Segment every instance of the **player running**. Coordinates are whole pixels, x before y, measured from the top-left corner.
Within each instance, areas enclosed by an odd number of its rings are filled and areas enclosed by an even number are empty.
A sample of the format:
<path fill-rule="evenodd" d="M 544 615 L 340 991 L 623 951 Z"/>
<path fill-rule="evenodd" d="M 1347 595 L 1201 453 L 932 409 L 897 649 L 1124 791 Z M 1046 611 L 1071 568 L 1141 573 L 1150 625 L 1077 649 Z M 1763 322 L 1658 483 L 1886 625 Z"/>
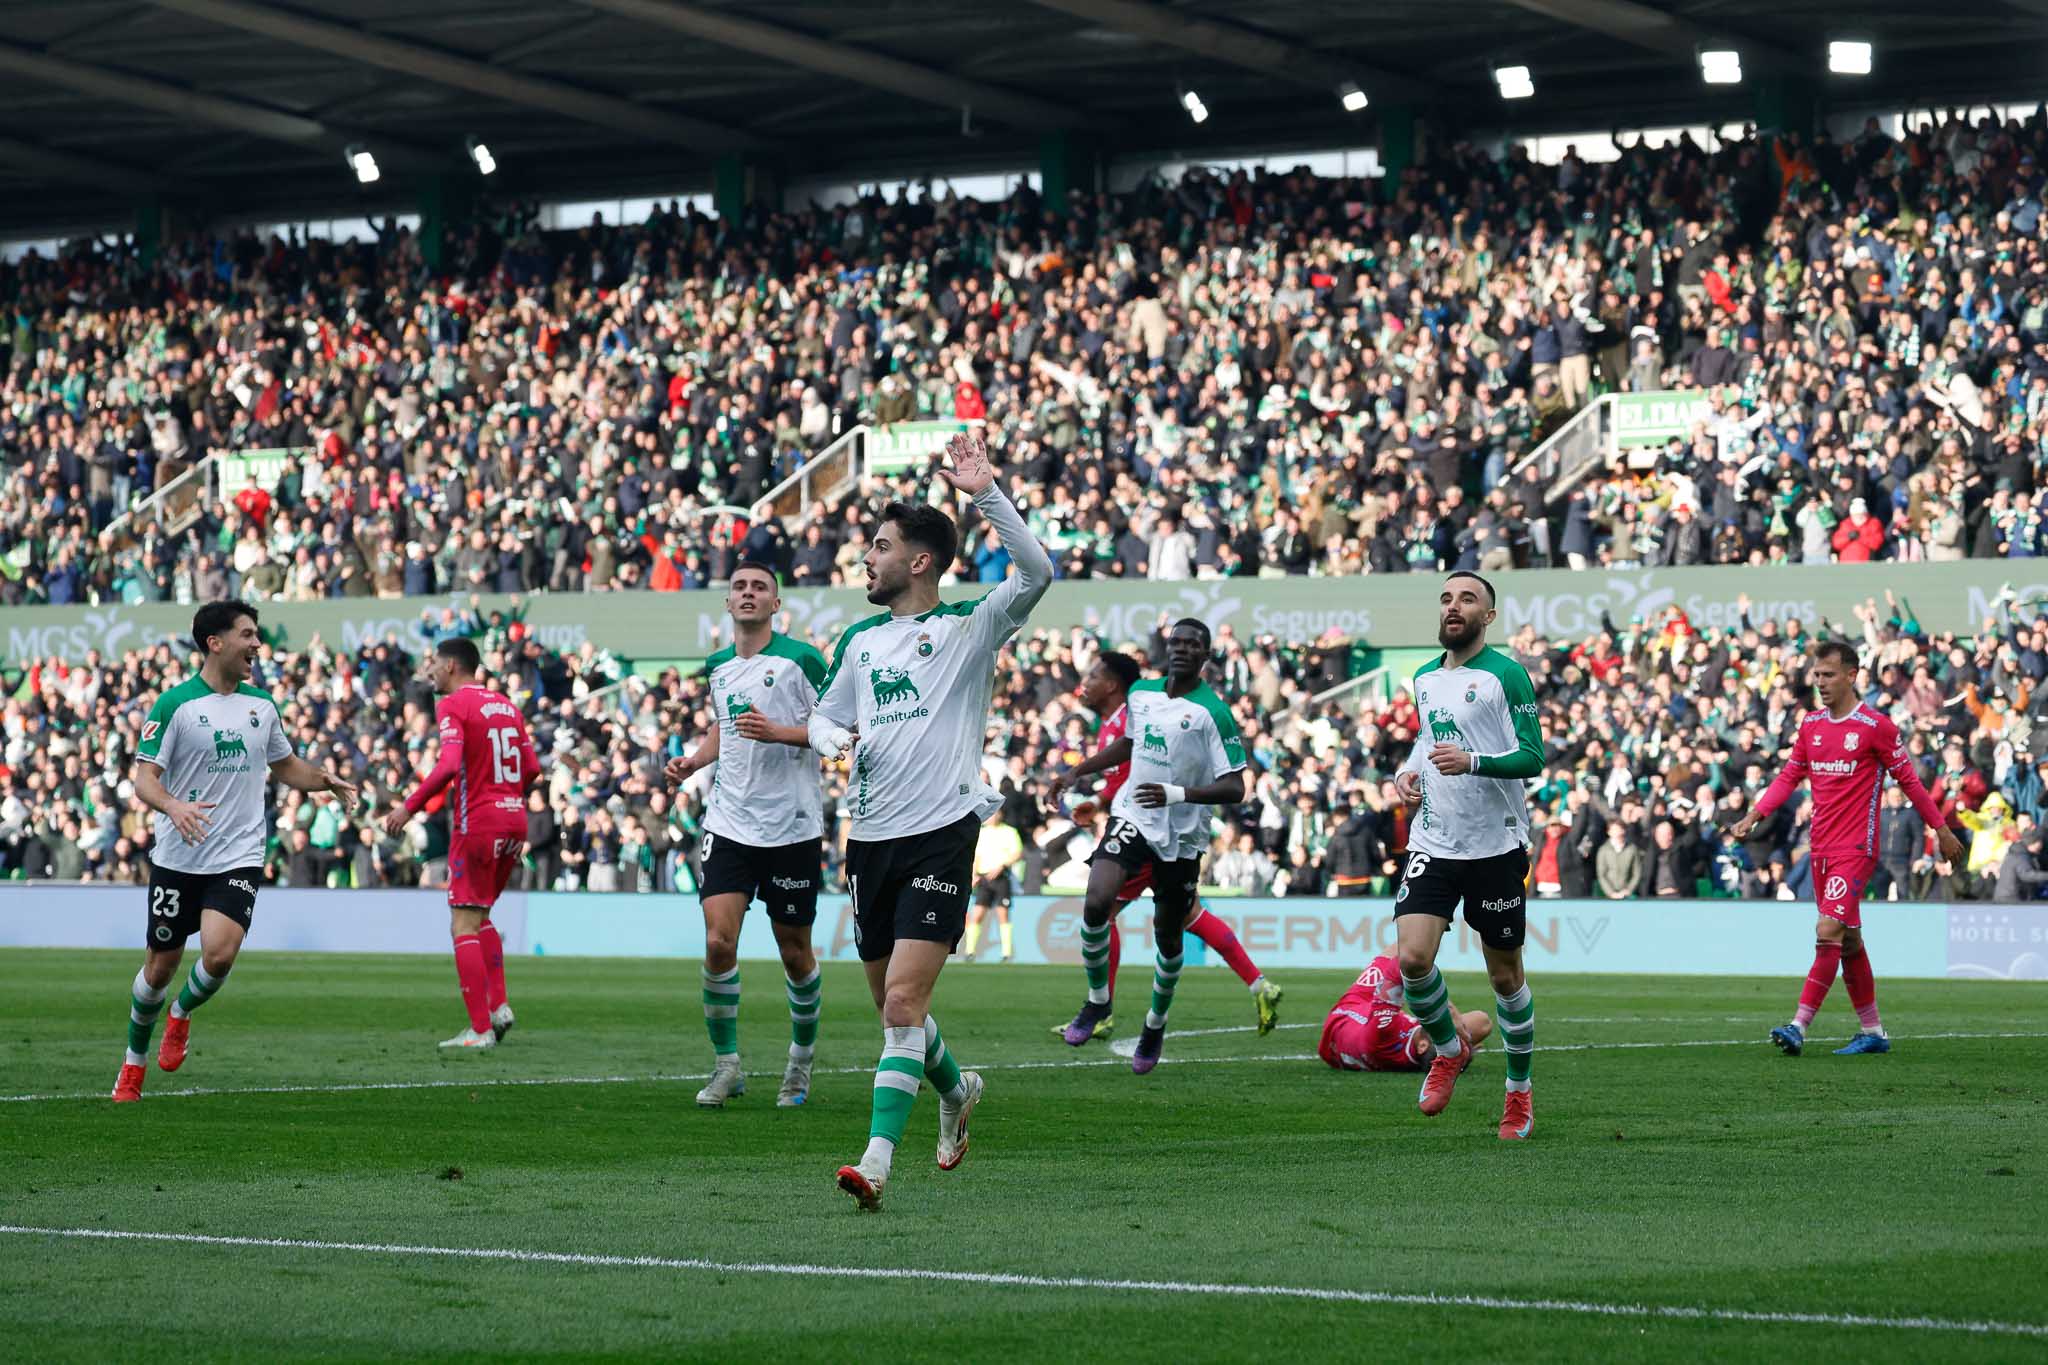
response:
<path fill-rule="evenodd" d="M 1074 1047 L 1113 1034 L 1113 998 L 1121 955 L 1120 912 L 1143 895 L 1152 882 L 1149 865 L 1129 875 L 1119 891 L 1103 933 L 1084 924 L 1082 935 L 1084 968 L 1102 967 L 1104 979 L 1098 1010 L 1092 969 L 1089 1001 L 1071 1023 L 1053 1025 L 1052 1032 Z M 1207 910 L 1197 897 L 1194 912 L 1182 928 L 1218 953 L 1247 986 L 1253 996 L 1259 1035 L 1268 1034 L 1276 1025 L 1283 991 L 1257 968 L 1228 924 Z M 1107 717 L 1098 731 L 1098 755 L 1126 735 L 1128 693 L 1142 673 L 1138 662 L 1119 651 L 1100 653 L 1077 691 L 1081 703 L 1095 714 Z M 1129 777 L 1129 761 L 1110 767 L 1096 799 L 1075 812 L 1076 823 L 1086 825 L 1097 805 L 1111 805 Z M 1053 779 L 1054 792 L 1066 789 L 1081 773 L 1079 765 Z"/>
<path fill-rule="evenodd" d="M 712 655 L 706 666 L 717 725 L 694 753 L 667 764 L 667 778 L 678 785 L 701 767 L 717 764 L 704 819 L 700 896 L 707 939 L 701 973 L 704 1020 L 714 1052 L 714 1073 L 696 1096 L 697 1105 L 713 1109 L 745 1091 L 737 1027 L 741 990 L 736 951 L 744 915 L 752 900 L 762 900 L 783 965 L 792 1036 L 777 1106 L 802 1106 L 809 1092 L 821 1002 L 821 978 L 811 939 L 822 872 L 823 805 L 818 761 L 809 746 L 808 722 L 828 667 L 817 649 L 774 632 L 770 624 L 781 606 L 778 576 L 769 565 L 748 559 L 733 569 L 726 604 L 735 626 L 735 644 Z"/>
<path fill-rule="evenodd" d="M 1440 592 L 1439 640 L 1445 653 L 1419 668 L 1412 684 L 1415 704 L 1427 725 L 1395 780 L 1403 802 L 1421 805 L 1410 826 L 1409 850 L 1396 899 L 1398 960 L 1406 1000 L 1437 1050 L 1418 1096 L 1423 1114 L 1442 1113 L 1473 1053 L 1460 1039 L 1436 958 L 1454 912 L 1462 902 L 1466 923 L 1478 934 L 1493 989 L 1506 1058 L 1506 1091 L 1498 1135 L 1503 1141 L 1527 1138 L 1532 1130 L 1533 1004 L 1523 970 L 1529 830 L 1525 783 L 1540 773 L 1545 755 L 1532 685 L 1523 666 L 1484 643 L 1486 628 L 1497 618 L 1493 586 L 1475 573 L 1450 574 Z"/>
<path fill-rule="evenodd" d="M 157 1062 L 168 1073 L 183 1065 L 189 1044 L 190 1013 L 220 991 L 250 928 L 266 841 L 266 776 L 307 793 L 331 792 L 351 808 L 356 788 L 295 755 L 274 698 L 249 682 L 260 645 L 257 610 L 237 600 L 205 604 L 193 616 L 192 638 L 204 660 L 197 675 L 160 694 L 142 725 L 132 780 L 139 800 L 156 812 L 151 846 L 145 962 L 132 983 L 128 1044 L 111 1099 L 127 1103 L 141 1099 L 150 1035 L 190 935 L 199 933 L 202 952 L 170 1010 Z"/>
<path fill-rule="evenodd" d="M 884 1048 L 874 1077 L 870 1142 L 857 1163 L 839 1168 L 836 1182 L 866 1210 L 877 1209 L 922 1078 L 940 1095 L 938 1166 L 956 1168 L 967 1153 L 969 1118 L 983 1091 L 982 1077 L 955 1064 L 927 1007 L 940 972 L 961 936 L 980 823 L 1001 801 L 980 777 L 996 654 L 1025 621 L 1051 582 L 1052 563 L 999 485 L 981 436 L 962 433 L 946 446 L 953 468 L 939 472 L 954 491 L 968 495 L 998 534 L 1017 571 L 980 599 L 950 604 L 939 601 L 938 583 L 956 559 L 959 531 L 950 517 L 930 505 L 890 502 L 867 554 L 868 600 L 887 609 L 852 626 L 842 635 L 808 730 L 814 749 L 834 760 L 858 739 L 845 807 L 852 821 L 845 857 L 858 949 L 883 1024 Z"/>
<path fill-rule="evenodd" d="M 1880 803 L 1887 771 L 1896 780 L 1936 838 L 1941 857 L 1951 863 L 1962 858 L 1965 851 L 1923 785 L 1894 722 L 1857 698 L 1859 659 L 1852 645 L 1831 639 L 1815 646 L 1809 677 L 1822 707 L 1803 716 L 1786 765 L 1730 833 L 1744 839 L 1806 780 L 1812 781 L 1811 873 L 1818 909 L 1815 956 L 1792 1021 L 1771 1031 L 1770 1040 L 1789 1056 L 1802 1054 L 1806 1029 L 1829 993 L 1838 967 L 1859 1020 L 1859 1033 L 1837 1055 L 1884 1053 L 1891 1049 L 1876 1005 L 1874 976 L 1861 934 L 1860 898 L 1877 864 Z"/>
<path fill-rule="evenodd" d="M 526 793 L 538 779 L 538 764 L 526 722 L 516 706 L 478 681 L 482 660 L 474 641 L 454 637 L 437 644 L 426 669 L 437 695 L 439 750 L 435 766 L 411 795 L 382 821 L 385 832 L 394 836 L 451 782 L 459 785 L 449 803 L 448 899 L 455 964 L 469 1025 L 439 1047 L 471 1051 L 493 1048 L 515 1024 L 505 985 L 502 938 L 490 919 L 491 910 L 526 852 Z"/>
<path fill-rule="evenodd" d="M 1162 1050 L 1166 1022 L 1183 962 L 1183 933 L 1195 909 L 1202 854 L 1209 843 L 1207 806 L 1239 803 L 1245 798 L 1244 751 L 1237 726 L 1224 702 L 1201 678 L 1212 647 L 1209 627 L 1196 618 L 1177 621 L 1167 635 L 1168 677 L 1131 686 L 1127 694 L 1127 732 L 1051 782 L 1056 793 L 1076 778 L 1128 764 L 1138 783 L 1120 786 L 1110 810 L 1110 823 L 1091 861 L 1082 935 L 1088 997 L 1063 1036 L 1073 1046 L 1084 1044 L 1109 1012 L 1108 959 L 1109 923 L 1132 876 L 1148 874 L 1154 901 L 1155 973 L 1150 1005 L 1131 1061 L 1134 1073 L 1143 1075 L 1155 1068 Z"/>
<path fill-rule="evenodd" d="M 1403 1010 L 1404 996 L 1398 965 L 1391 956 L 1376 957 L 1327 1014 L 1318 1053 L 1330 1068 L 1358 1071 L 1417 1071 L 1425 1069 L 1435 1056 L 1435 1045 L 1417 1020 Z M 1492 1033 L 1492 1021 L 1484 1011 L 1459 1012 L 1451 1010 L 1457 1035 L 1466 1050 L 1476 1049 Z"/>

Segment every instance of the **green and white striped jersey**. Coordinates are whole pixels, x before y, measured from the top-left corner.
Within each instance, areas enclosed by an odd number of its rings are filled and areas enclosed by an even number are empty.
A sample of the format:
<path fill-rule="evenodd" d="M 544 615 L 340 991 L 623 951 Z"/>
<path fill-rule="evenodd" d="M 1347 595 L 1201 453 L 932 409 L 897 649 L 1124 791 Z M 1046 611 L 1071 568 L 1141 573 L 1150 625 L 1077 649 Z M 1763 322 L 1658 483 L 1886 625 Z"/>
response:
<path fill-rule="evenodd" d="M 219 694 L 199 675 L 160 694 L 144 723 L 136 756 L 161 768 L 166 789 L 181 800 L 212 804 L 207 833 L 199 843 L 189 845 L 164 814 L 155 815 L 150 861 L 165 869 L 198 874 L 214 874 L 263 864 L 267 837 L 266 792 L 269 766 L 293 754 L 273 697 L 252 685 L 242 684 L 231 694 Z"/>
<path fill-rule="evenodd" d="M 1182 697 L 1169 696 L 1163 678 L 1134 683 L 1127 696 L 1126 736 L 1131 742 L 1130 772 L 1111 804 L 1111 814 L 1134 825 L 1160 857 L 1176 861 L 1200 857 L 1208 849 L 1214 807 L 1185 802 L 1156 808 L 1143 807 L 1134 799 L 1138 785 L 1169 784 L 1184 787 L 1205 786 L 1247 766 L 1240 733 L 1225 702 L 1204 682 Z"/>
<path fill-rule="evenodd" d="M 781 725 L 807 726 L 828 669 L 823 656 L 812 646 L 773 633 L 766 647 L 748 658 L 730 646 L 707 659 L 707 671 L 720 730 L 719 753 L 703 825 L 714 835 L 754 847 L 775 847 L 819 837 L 823 832 L 819 758 L 809 747 L 749 740 L 738 732 L 736 721 L 752 710 Z"/>
<path fill-rule="evenodd" d="M 1448 667 L 1443 655 L 1422 666 L 1414 675 L 1413 692 L 1423 728 L 1403 769 L 1422 776 L 1424 799 L 1408 835 L 1411 849 L 1441 857 L 1469 860 L 1490 857 L 1528 846 L 1527 781 L 1541 774 L 1544 752 L 1532 684 L 1521 664 L 1487 645 L 1462 667 Z M 1429 760 L 1430 749 L 1442 741 L 1458 745 L 1475 756 L 1472 773 L 1445 777 Z"/>

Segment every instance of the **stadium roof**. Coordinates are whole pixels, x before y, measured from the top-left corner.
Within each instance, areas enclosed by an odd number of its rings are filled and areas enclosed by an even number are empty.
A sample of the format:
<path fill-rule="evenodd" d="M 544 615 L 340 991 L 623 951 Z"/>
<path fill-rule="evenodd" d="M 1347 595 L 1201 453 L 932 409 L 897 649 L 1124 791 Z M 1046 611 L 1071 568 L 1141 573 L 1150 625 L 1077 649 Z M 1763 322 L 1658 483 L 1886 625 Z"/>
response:
<path fill-rule="evenodd" d="M 437 170 L 471 174 L 464 140 L 486 140 L 502 168 L 500 190 L 565 198 L 708 187 L 719 156 L 739 153 L 799 178 L 821 173 L 880 176 L 1035 163 L 1046 132 L 1071 128 L 1120 151 L 1192 156 L 1251 146 L 1369 146 L 1380 107 L 1409 101 L 1452 129 L 1529 133 L 1748 118 L 1750 90 L 1702 85 L 1695 58 L 1702 45 L 1737 48 L 1749 82 L 1778 73 L 1815 81 L 1834 105 L 1903 107 L 2026 99 L 2044 87 L 2048 0 L 1866 0 L 1656 0 L 966 0 L 299 0 L 11 0 L 0 8 L 0 230 L 123 225 L 145 194 L 233 215 L 332 216 L 409 207 L 414 185 Z M 1828 77 L 1826 41 L 1847 35 L 1873 41 L 1877 68 L 1868 78 Z M 1493 86 L 1494 65 L 1529 65 L 1537 96 L 1505 106 Z M 342 154 L 356 144 L 372 150 L 386 173 L 376 186 L 357 187 Z M 1196 89 L 1213 116 L 1197 128 L 1176 101 L 1177 90 Z M 1347 80 L 1363 86 L 1375 108 L 1346 114 L 1336 91 Z"/>

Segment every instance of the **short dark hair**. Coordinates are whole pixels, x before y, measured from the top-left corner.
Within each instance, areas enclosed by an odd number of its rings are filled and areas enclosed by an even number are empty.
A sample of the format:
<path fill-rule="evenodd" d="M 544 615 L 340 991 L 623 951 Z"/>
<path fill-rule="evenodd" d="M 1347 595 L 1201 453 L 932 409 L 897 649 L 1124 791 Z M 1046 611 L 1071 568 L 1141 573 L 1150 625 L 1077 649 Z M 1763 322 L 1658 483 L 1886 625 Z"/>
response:
<path fill-rule="evenodd" d="M 457 636 L 442 640 L 435 646 L 435 652 L 438 656 L 451 660 L 466 673 L 474 675 L 481 671 L 482 662 L 479 648 L 471 638 Z"/>
<path fill-rule="evenodd" d="M 207 640 L 212 637 L 224 636 L 233 630 L 238 620 L 246 616 L 254 623 L 261 624 L 257 609 L 238 599 L 203 604 L 195 614 L 192 624 L 192 639 L 202 656 L 209 654 Z"/>
<path fill-rule="evenodd" d="M 1193 629 L 1200 632 L 1205 650 L 1213 648 L 1213 635 L 1207 623 L 1198 618 L 1192 617 L 1186 617 L 1174 622 L 1171 629 L 1178 630 L 1184 627 Z"/>
<path fill-rule="evenodd" d="M 1485 590 L 1487 594 L 1489 605 L 1497 605 L 1498 597 L 1493 585 L 1485 578 L 1476 572 L 1463 570 L 1451 573 L 1445 580 L 1446 584 L 1459 578 L 1468 578 L 1480 584 Z"/>
<path fill-rule="evenodd" d="M 1103 651 L 1097 657 L 1097 665 L 1107 669 L 1117 678 L 1120 686 L 1126 691 L 1140 679 L 1142 670 L 1138 662 L 1129 655 L 1119 651 Z"/>
<path fill-rule="evenodd" d="M 959 542 L 958 530 L 952 518 L 939 509 L 927 504 L 911 503 L 898 500 L 889 502 L 883 510 L 881 521 L 896 523 L 903 539 L 911 545 L 926 550 L 933 555 L 937 573 L 942 574 L 950 569 L 957 555 Z"/>
<path fill-rule="evenodd" d="M 731 577 L 736 577 L 741 570 L 755 570 L 765 574 L 769 577 L 778 590 L 782 585 L 780 575 L 774 566 L 767 562 L 756 558 L 747 558 L 739 561 L 733 568 Z"/>
<path fill-rule="evenodd" d="M 1845 670 L 1854 673 L 1860 668 L 1860 660 L 1858 651 L 1846 641 L 1838 639 L 1829 639 L 1821 642 L 1814 647 L 1813 654 L 1816 660 L 1833 657 Z"/>

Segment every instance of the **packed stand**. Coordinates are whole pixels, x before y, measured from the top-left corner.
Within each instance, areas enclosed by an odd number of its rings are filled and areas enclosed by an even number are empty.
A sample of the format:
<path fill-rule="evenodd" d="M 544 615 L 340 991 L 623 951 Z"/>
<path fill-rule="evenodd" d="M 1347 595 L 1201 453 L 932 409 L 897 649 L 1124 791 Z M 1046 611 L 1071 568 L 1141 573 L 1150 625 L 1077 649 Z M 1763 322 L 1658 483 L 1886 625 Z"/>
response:
<path fill-rule="evenodd" d="M 821 505 L 790 536 L 733 514 L 853 422 L 985 418 L 1063 575 L 1185 577 L 1507 567 L 1542 562 L 1695 563 L 2031 556 L 2048 548 L 2048 518 L 2035 491 L 2048 398 L 2041 192 L 2048 120 L 2019 124 L 1945 122 L 1898 141 L 1871 127 L 1851 143 L 1779 139 L 1629 149 L 1616 163 L 1540 165 L 1455 144 L 1406 176 L 1386 203 L 1374 181 L 1191 171 L 1177 183 L 1046 206 L 1029 189 L 995 205 L 950 199 L 750 213 L 742 224 L 660 209 L 645 224 L 542 233 L 524 206 L 486 216 L 449 240 L 442 272 L 395 226 L 375 245 L 231 238 L 170 245 L 152 264 L 98 247 L 0 267 L 0 604 L 694 587 L 722 579 L 748 540 L 806 585 L 841 582 L 861 548 L 856 517 Z M 1710 390 L 1713 418 L 1646 469 L 1596 478 L 1546 515 L 1541 485 L 1510 470 L 1591 393 L 1665 386 Z M 150 514 L 106 537 L 116 514 L 212 450 L 300 449 L 274 492 L 251 488 L 175 531 Z"/>
<path fill-rule="evenodd" d="M 1801 897 L 1808 894 L 1804 794 L 1739 843 L 1725 833 L 1772 777 L 1812 693 L 1802 684 L 1812 632 L 1764 620 L 1728 633 L 1697 629 L 1678 611 L 1570 643 L 1521 634 L 1502 644 L 1528 667 L 1541 707 L 1550 763 L 1533 789 L 1532 893 L 1577 898 Z M 1854 622 L 1817 624 L 1860 645 L 1873 700 L 1899 719 L 1924 780 L 1970 850 L 1965 866 L 1939 869 L 1917 814 L 1890 788 L 1875 899 L 2032 899 L 2048 877 L 2041 854 L 2048 774 L 2048 608 L 2005 601 L 1975 640 L 1926 633 L 1905 602 L 1867 603 Z M 1309 699 L 1360 671 L 1353 645 L 1334 637 L 1303 647 L 1223 628 L 1209 676 L 1237 715 L 1251 765 L 1248 801 L 1219 812 L 1204 881 L 1228 893 L 1290 896 L 1389 893 L 1406 843 L 1406 815 L 1391 786 L 1420 722 L 1399 682 L 1373 701 L 1366 686 L 1319 705 Z M 529 714 L 544 773 L 531 805 L 525 889 L 691 891 L 709 770 L 671 790 L 660 769 L 706 735 L 713 713 L 702 679 L 673 670 L 642 680 L 596 650 L 557 656 L 525 636 L 517 620 L 480 620 L 434 615 L 426 629 L 481 635 L 487 675 Z M 301 753 L 359 781 L 367 799 L 352 817 L 319 799 L 283 792 L 267 872 L 292 886 L 436 885 L 445 875 L 446 825 L 438 813 L 392 840 L 376 826 L 433 762 L 433 703 L 414 658 L 389 640 L 344 657 L 317 640 L 265 649 L 257 681 L 277 696 Z M 150 827 L 125 778 L 148 699 L 190 667 L 184 651 L 162 645 L 115 660 L 37 661 L 8 682 L 0 788 L 0 875 L 140 881 Z M 1021 891 L 1079 888 L 1101 818 L 1048 794 L 1046 776 L 1090 752 L 1101 719 L 1080 707 L 1075 690 L 1102 644 L 1084 632 L 1031 631 L 1011 644 L 1000 662 L 986 764 L 1024 848 L 1014 871 Z M 1150 639 L 1125 644 L 1154 675 L 1164 666 L 1163 620 Z M 837 831 L 842 774 L 826 771 L 828 828 Z"/>

